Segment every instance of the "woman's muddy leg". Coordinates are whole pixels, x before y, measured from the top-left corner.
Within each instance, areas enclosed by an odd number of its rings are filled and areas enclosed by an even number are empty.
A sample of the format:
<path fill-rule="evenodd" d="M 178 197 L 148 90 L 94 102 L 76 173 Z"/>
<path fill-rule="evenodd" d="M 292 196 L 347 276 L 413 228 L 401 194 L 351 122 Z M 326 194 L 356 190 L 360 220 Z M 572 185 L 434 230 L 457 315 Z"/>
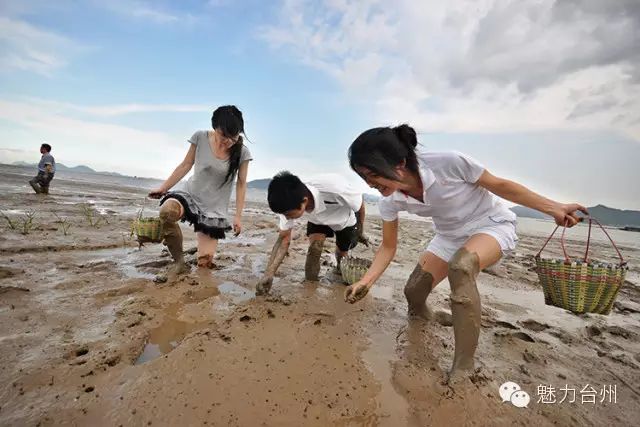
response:
<path fill-rule="evenodd" d="M 449 264 L 449 279 L 451 287 L 451 307 L 453 319 L 455 343 L 455 351 L 452 372 L 461 371 L 472 371 L 474 367 L 474 357 L 478 341 L 480 329 L 481 305 L 476 283 L 476 278 L 479 272 L 479 259 L 477 254 L 469 252 L 466 248 L 461 248 L 454 255 Z"/>
<path fill-rule="evenodd" d="M 432 318 L 432 312 L 426 304 L 426 300 L 429 294 L 436 285 L 443 280 L 447 273 L 447 263 L 428 251 L 422 256 L 420 261 L 415 267 L 408 279 L 404 289 L 404 293 L 408 304 L 408 311 L 410 316 L 418 316 L 427 319 Z"/>
<path fill-rule="evenodd" d="M 474 357 L 478 342 L 481 323 L 481 303 L 476 281 L 480 271 L 498 261 L 501 256 L 501 250 L 499 244 L 493 237 L 486 235 L 474 235 L 464 246 L 455 253 L 449 263 L 449 280 L 451 287 L 451 305 L 453 320 L 455 343 L 454 360 L 449 379 L 454 379 L 458 374 L 473 371 L 474 367 Z"/>
<path fill-rule="evenodd" d="M 320 261 L 326 235 L 319 233 L 315 233 L 308 236 L 310 242 L 305 264 L 305 279 L 308 281 L 318 281 L 320 269 Z"/>
<path fill-rule="evenodd" d="M 175 262 L 174 272 L 179 273 L 187 270 L 183 255 L 183 237 L 178 222 L 182 217 L 184 210 L 181 204 L 176 199 L 167 199 L 161 206 L 159 215 L 162 227 L 163 236 L 163 240 Z"/>
<path fill-rule="evenodd" d="M 217 248 L 218 243 L 218 239 L 211 238 L 211 237 L 201 232 L 196 232 L 197 240 L 197 245 L 198 249 L 197 254 L 197 267 L 207 268 L 211 269 L 215 267 L 213 261 Z"/>

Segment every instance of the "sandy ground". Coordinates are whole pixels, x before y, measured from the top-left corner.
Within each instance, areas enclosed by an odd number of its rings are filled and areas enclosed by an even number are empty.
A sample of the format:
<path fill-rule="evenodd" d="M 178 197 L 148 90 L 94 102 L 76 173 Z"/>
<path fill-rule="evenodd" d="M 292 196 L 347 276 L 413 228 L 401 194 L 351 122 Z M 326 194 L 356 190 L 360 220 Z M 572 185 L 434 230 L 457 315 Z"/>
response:
<path fill-rule="evenodd" d="M 408 319 L 402 288 L 421 251 L 433 234 L 429 222 L 402 221 L 399 255 L 369 296 L 356 306 L 343 302 L 344 285 L 332 271 L 331 245 L 325 245 L 321 283 L 303 283 L 303 268 L 307 242 L 301 226 L 269 296 L 255 298 L 253 285 L 264 268 L 269 250 L 276 238 L 276 222 L 263 203 L 248 203 L 242 236 L 225 240 L 219 248 L 216 271 L 193 271 L 174 283 L 153 281 L 165 272 L 170 259 L 160 244 L 139 248 L 129 235 L 130 222 L 143 202 L 143 191 L 103 184 L 54 180 L 50 197 L 29 194 L 24 175 L 6 172 L 1 174 L 0 206 L 17 228 L 0 219 L 0 426 L 98 425 L 131 426 L 162 425 L 383 425 L 636 425 L 640 415 L 640 251 L 622 246 L 632 268 L 611 315 L 576 315 L 544 304 L 531 257 L 542 245 L 542 237 L 521 235 L 518 251 L 478 277 L 483 309 L 476 375 L 453 389 L 443 383 L 453 355 L 453 331 L 450 325 Z M 518 408 L 498 397 L 498 387 L 505 381 L 514 381 L 532 396 L 528 408 Z M 444 281 L 429 298 L 432 308 L 449 311 L 449 285 Z M 540 385 L 555 387 L 556 403 L 538 403 Z M 367 225 L 371 239 L 380 242 L 380 220 L 370 216 Z M 599 243 L 593 249 L 603 257 L 614 260 L 612 249 Z M 195 247 L 194 234 L 184 225 L 185 248 Z M 600 392 L 607 385 L 616 386 L 615 403 Z M 583 403 L 585 392 L 590 385 L 597 393 L 594 403 Z M 576 401 L 570 404 L 571 392 L 562 404 L 563 389 L 576 389 Z M 35 211 L 32 227 L 25 225 L 26 211 Z M 372 257 L 370 249 L 356 248 L 359 256 Z"/>

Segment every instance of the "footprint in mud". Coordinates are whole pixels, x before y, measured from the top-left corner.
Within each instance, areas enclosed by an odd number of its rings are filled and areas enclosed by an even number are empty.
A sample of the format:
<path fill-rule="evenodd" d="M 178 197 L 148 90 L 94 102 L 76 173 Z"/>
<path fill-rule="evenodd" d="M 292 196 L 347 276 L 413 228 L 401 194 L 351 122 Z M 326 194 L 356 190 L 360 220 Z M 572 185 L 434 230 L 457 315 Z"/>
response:
<path fill-rule="evenodd" d="M 636 334 L 622 327 L 618 326 L 609 326 L 605 328 L 605 331 L 612 335 L 620 337 L 627 340 L 627 339 L 634 338 Z"/>
<path fill-rule="evenodd" d="M 540 332 L 545 330 L 551 327 L 547 324 L 541 323 L 535 320 L 531 319 L 526 319 L 526 320 L 519 322 L 524 328 L 530 330 L 534 332 Z"/>
<path fill-rule="evenodd" d="M 518 330 L 519 328 L 515 325 L 509 322 L 499 320 L 495 322 L 496 326 L 499 326 L 507 329 Z"/>
<path fill-rule="evenodd" d="M 523 332 L 516 332 L 500 331 L 496 331 L 495 333 L 494 331 L 494 336 L 499 337 L 510 337 L 518 339 L 526 342 L 535 343 L 536 341 L 535 339 L 528 334 Z"/>
<path fill-rule="evenodd" d="M 25 270 L 20 270 L 2 266 L 0 266 L 0 279 L 3 279 L 16 276 L 18 274 L 23 274 Z"/>
<path fill-rule="evenodd" d="M 170 264 L 172 263 L 172 261 L 167 259 L 163 259 L 165 260 L 157 260 L 145 262 L 136 265 L 137 268 L 149 268 L 156 269 L 165 267 Z"/>

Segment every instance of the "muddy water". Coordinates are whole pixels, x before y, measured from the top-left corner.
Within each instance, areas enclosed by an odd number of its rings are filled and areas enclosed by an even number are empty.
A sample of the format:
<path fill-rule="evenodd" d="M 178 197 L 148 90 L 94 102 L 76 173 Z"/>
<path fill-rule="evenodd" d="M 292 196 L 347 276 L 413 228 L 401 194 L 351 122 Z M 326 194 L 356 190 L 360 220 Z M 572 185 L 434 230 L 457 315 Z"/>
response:
<path fill-rule="evenodd" d="M 201 287 L 190 289 L 183 295 L 179 302 L 168 305 L 162 313 L 163 319 L 160 325 L 150 330 L 147 341 L 141 354 L 136 360 L 134 364 L 142 364 L 169 353 L 177 347 L 187 335 L 210 325 L 212 321 L 222 313 L 229 312 L 234 305 L 240 304 L 254 297 L 254 293 L 243 287 L 231 281 L 225 281 L 220 283 L 212 277 L 210 270 L 198 269 L 197 274 Z M 197 315 L 188 314 L 191 308 L 203 304 L 206 308 L 203 315 L 202 310 L 196 311 Z"/>

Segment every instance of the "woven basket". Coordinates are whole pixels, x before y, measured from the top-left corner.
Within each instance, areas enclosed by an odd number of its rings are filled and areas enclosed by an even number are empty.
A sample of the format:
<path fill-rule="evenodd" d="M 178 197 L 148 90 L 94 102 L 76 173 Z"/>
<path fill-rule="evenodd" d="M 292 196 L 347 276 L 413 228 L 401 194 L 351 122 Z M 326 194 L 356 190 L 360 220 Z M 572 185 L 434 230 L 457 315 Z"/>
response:
<path fill-rule="evenodd" d="M 553 259 L 541 257 L 541 253 L 555 233 L 558 227 L 553 232 L 535 257 L 537 274 L 543 289 L 546 304 L 559 307 L 577 313 L 584 313 L 589 312 L 601 314 L 609 314 L 621 286 L 624 282 L 628 267 L 616 245 L 606 231 L 598 221 L 590 217 L 586 251 L 583 259 L 571 259 L 567 254 L 564 241 L 565 227 L 562 229 L 561 244 L 565 259 Z M 589 259 L 588 254 L 592 222 L 596 223 L 608 237 L 620 258 L 620 263 L 605 263 Z"/>
<path fill-rule="evenodd" d="M 350 285 L 360 280 L 369 268 L 372 262 L 369 260 L 360 258 L 352 257 L 347 257 L 342 259 L 340 265 L 340 269 L 342 277 L 345 282 Z"/>
<path fill-rule="evenodd" d="M 136 235 L 138 242 L 147 242 L 158 243 L 162 241 L 162 229 L 160 219 L 155 217 L 146 217 L 148 218 L 138 217 L 132 224 L 133 231 Z"/>

